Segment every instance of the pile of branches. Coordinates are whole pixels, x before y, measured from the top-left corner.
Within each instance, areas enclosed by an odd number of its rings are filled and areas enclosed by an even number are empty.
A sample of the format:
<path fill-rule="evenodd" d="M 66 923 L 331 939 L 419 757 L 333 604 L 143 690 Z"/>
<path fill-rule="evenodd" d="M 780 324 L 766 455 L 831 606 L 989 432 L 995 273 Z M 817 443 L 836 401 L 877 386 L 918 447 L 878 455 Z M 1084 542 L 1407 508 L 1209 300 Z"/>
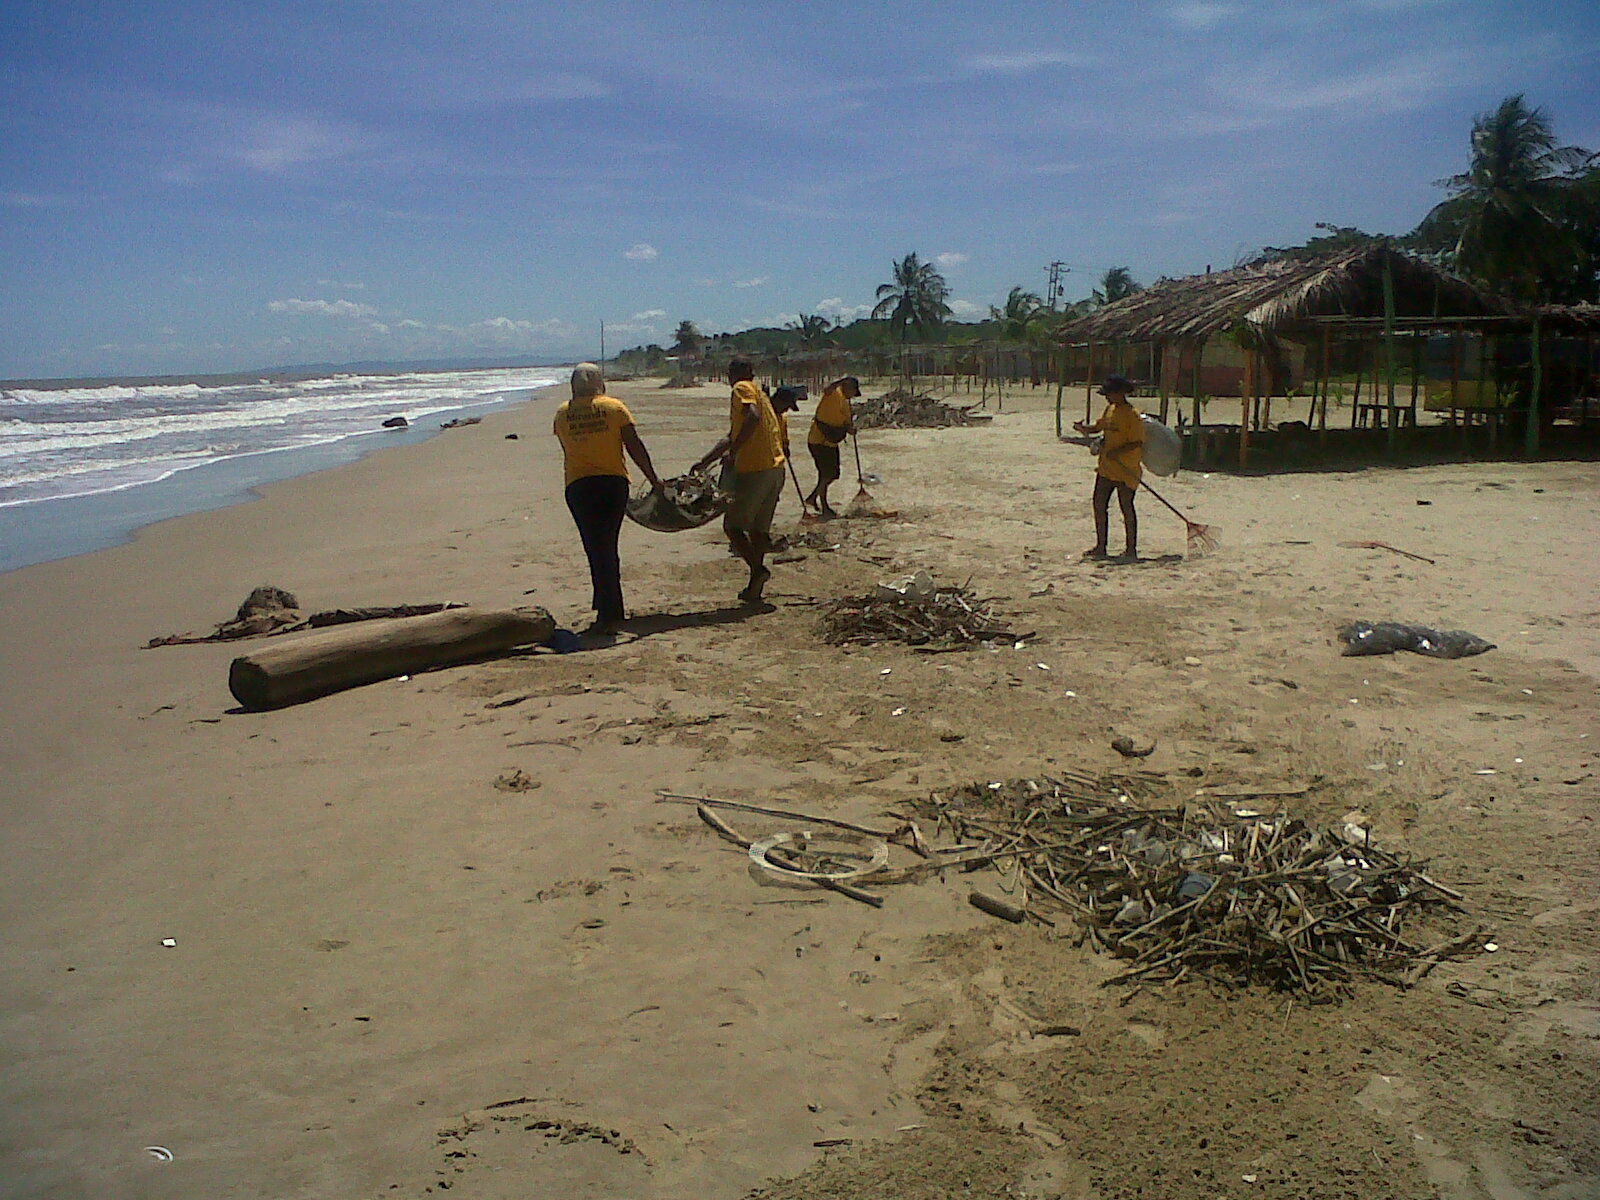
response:
<path fill-rule="evenodd" d="M 897 642 L 926 650 L 956 649 L 990 641 L 1017 641 L 1017 636 L 1005 625 L 1002 617 L 965 587 L 939 587 L 922 596 L 891 596 L 884 592 L 832 601 L 824 610 L 821 625 L 822 640 L 833 645 Z"/>
<path fill-rule="evenodd" d="M 1424 875 L 1421 865 L 1382 849 L 1359 826 L 1317 827 L 1283 813 L 1268 815 L 1199 797 L 1184 808 L 1143 808 L 1132 798 L 1159 778 L 1142 774 L 1104 778 L 1072 775 L 974 785 L 924 801 L 920 811 L 961 844 L 949 861 L 971 869 L 991 863 L 1014 878 L 1017 913 L 1068 912 L 1078 926 L 1077 939 L 1129 961 L 1109 983 L 1150 983 L 1201 977 L 1232 987 L 1263 985 L 1317 999 L 1347 994 L 1360 978 L 1409 988 L 1442 959 L 1481 947 L 1485 930 L 1458 931 L 1461 895 Z"/>
<path fill-rule="evenodd" d="M 991 414 L 974 412 L 972 407 L 957 407 L 946 404 L 927 394 L 912 392 L 902 388 L 896 388 L 878 397 L 860 397 L 853 403 L 854 419 L 858 428 L 925 428 L 973 425 L 991 421 Z"/>

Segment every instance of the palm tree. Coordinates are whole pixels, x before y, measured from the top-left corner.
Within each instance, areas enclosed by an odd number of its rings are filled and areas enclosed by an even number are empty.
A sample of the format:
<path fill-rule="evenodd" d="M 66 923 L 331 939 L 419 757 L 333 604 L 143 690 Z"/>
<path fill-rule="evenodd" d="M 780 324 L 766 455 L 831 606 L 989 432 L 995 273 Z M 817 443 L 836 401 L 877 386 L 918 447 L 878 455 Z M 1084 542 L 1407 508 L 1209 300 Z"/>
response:
<path fill-rule="evenodd" d="M 1108 269 L 1102 277 L 1100 288 L 1094 290 L 1093 294 L 1095 305 L 1103 307 L 1133 295 L 1143 290 L 1141 286 L 1135 282 L 1128 267 L 1114 267 Z"/>
<path fill-rule="evenodd" d="M 704 335 L 699 331 L 695 322 L 686 319 L 680 322 L 675 333 L 673 353 L 683 358 L 699 358 L 705 341 Z"/>
<path fill-rule="evenodd" d="M 949 290 L 947 282 L 933 264 L 922 262 L 914 251 L 893 265 L 893 281 L 879 286 L 876 291 L 878 301 L 871 314 L 873 319 L 888 318 L 902 345 L 906 343 L 908 330 L 914 328 L 920 336 L 936 333 L 952 312 L 948 304 Z"/>
<path fill-rule="evenodd" d="M 1528 106 L 1522 93 L 1505 98 L 1494 111 L 1477 115 L 1472 128 L 1469 170 L 1438 182 L 1452 194 L 1427 214 L 1415 233 L 1420 244 L 1441 254 L 1460 271 L 1524 301 L 1574 299 L 1595 289 L 1594 261 L 1587 252 L 1583 226 L 1592 223 L 1592 203 L 1582 177 L 1597 159 L 1591 151 L 1558 144 L 1551 119 L 1545 109 Z"/>
<path fill-rule="evenodd" d="M 1019 342 L 1031 340 L 1038 334 L 1042 321 L 1050 313 L 1039 296 L 1016 286 L 1011 289 L 1003 307 L 990 307 L 990 318 L 998 323 L 997 336 L 1002 341 Z"/>
<path fill-rule="evenodd" d="M 803 349 L 814 349 L 826 346 L 831 342 L 830 333 L 833 328 L 832 322 L 825 316 L 800 313 L 796 321 L 787 326 L 798 333 L 798 345 Z"/>

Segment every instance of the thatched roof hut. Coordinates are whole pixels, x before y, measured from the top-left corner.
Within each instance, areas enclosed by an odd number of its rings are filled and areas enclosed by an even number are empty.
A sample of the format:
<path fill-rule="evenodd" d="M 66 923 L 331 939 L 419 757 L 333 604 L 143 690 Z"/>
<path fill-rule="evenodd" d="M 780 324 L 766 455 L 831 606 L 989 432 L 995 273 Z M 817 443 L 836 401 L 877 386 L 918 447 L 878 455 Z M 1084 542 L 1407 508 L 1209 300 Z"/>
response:
<path fill-rule="evenodd" d="M 1331 323 L 1381 321 L 1385 315 L 1384 284 L 1386 269 L 1393 289 L 1395 319 L 1412 329 L 1425 322 L 1448 328 L 1469 321 L 1513 316 L 1513 309 L 1497 297 L 1424 261 L 1380 243 L 1354 248 L 1312 261 L 1274 260 L 1212 273 L 1161 281 L 1143 291 L 1062 326 L 1057 339 L 1066 344 L 1121 342 L 1196 342 L 1233 330 L 1263 338 L 1309 340 L 1312 330 Z"/>

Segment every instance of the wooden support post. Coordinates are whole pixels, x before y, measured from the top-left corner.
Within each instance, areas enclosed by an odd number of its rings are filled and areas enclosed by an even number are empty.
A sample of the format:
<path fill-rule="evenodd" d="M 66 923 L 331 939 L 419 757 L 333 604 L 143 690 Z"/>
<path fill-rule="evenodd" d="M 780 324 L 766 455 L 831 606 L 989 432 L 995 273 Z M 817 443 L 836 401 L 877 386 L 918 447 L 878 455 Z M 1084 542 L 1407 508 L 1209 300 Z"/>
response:
<path fill-rule="evenodd" d="M 1241 389 L 1241 420 L 1239 442 L 1239 467 L 1241 471 L 1247 469 L 1250 426 L 1250 408 L 1255 389 L 1255 351 L 1247 347 L 1244 352 L 1245 361 L 1244 374 Z"/>
<path fill-rule="evenodd" d="M 1085 407 L 1083 419 L 1086 423 L 1092 421 L 1092 395 L 1094 384 L 1095 352 L 1095 344 L 1091 341 L 1088 345 L 1088 363 L 1086 371 L 1085 390 Z"/>
<path fill-rule="evenodd" d="M 1457 420 L 1457 409 L 1459 402 L 1459 394 L 1461 367 L 1461 353 L 1463 332 L 1459 326 L 1451 335 L 1450 350 L 1451 354 L 1450 367 L 1451 372 L 1450 389 L 1450 419 L 1453 425 Z M 1464 447 L 1466 442 L 1465 422 L 1461 425 L 1460 442 Z"/>
<path fill-rule="evenodd" d="M 1205 339 L 1203 338 L 1195 343 L 1194 351 L 1192 400 L 1193 404 L 1193 424 L 1198 429 L 1202 423 L 1203 378 L 1202 373 L 1202 362 Z"/>
<path fill-rule="evenodd" d="M 1365 364 L 1364 343 L 1358 334 L 1356 339 L 1357 365 L 1352 402 L 1352 409 L 1351 428 L 1355 429 L 1358 423 L 1363 377 Z"/>
<path fill-rule="evenodd" d="M 1057 385 L 1055 401 L 1055 425 L 1056 435 L 1059 439 L 1064 435 L 1063 414 L 1063 401 L 1067 375 L 1067 348 L 1063 345 L 1059 350 L 1057 356 Z"/>
<path fill-rule="evenodd" d="M 1326 442 L 1329 395 L 1331 389 L 1330 330 L 1325 326 L 1322 332 L 1320 369 L 1322 394 L 1319 427 L 1322 443 Z"/>
<path fill-rule="evenodd" d="M 1531 458 L 1538 454 L 1540 446 L 1540 431 L 1539 412 L 1542 388 L 1542 333 L 1540 315 L 1536 312 L 1533 318 L 1530 341 L 1531 373 L 1528 412 L 1524 443 L 1524 453 Z"/>
<path fill-rule="evenodd" d="M 1484 394 L 1485 384 L 1489 382 L 1492 369 L 1489 365 L 1490 357 L 1490 337 L 1486 333 L 1480 337 L 1480 362 L 1477 399 L 1480 407 L 1484 407 Z M 1493 390 L 1495 412 L 1491 414 L 1485 411 L 1484 417 L 1488 424 L 1488 447 L 1491 455 L 1497 451 L 1500 409 L 1498 379 Z"/>
<path fill-rule="evenodd" d="M 1152 372 L 1157 376 L 1160 402 L 1159 417 L 1164 425 L 1169 421 L 1169 389 L 1165 367 L 1167 345 L 1164 341 L 1159 343 L 1159 359 L 1157 355 L 1157 343 L 1152 343 Z"/>
<path fill-rule="evenodd" d="M 1397 370 L 1394 341 L 1395 301 L 1391 258 L 1386 252 L 1382 277 L 1384 310 L 1384 325 L 1383 340 L 1386 381 L 1387 453 L 1392 458 L 1397 450 L 1397 415 L 1395 401 Z"/>
<path fill-rule="evenodd" d="M 1419 396 L 1424 370 L 1425 339 L 1417 332 L 1412 332 L 1412 381 L 1410 395 L 1410 425 L 1414 430 L 1418 423 Z"/>

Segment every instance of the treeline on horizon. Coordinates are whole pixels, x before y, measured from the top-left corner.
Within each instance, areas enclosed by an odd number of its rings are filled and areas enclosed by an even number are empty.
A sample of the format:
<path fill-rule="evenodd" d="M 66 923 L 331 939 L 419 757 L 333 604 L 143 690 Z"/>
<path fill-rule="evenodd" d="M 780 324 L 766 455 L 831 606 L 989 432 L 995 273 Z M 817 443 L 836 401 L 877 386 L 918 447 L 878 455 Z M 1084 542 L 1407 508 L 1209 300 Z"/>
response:
<path fill-rule="evenodd" d="M 1317 222 L 1318 233 L 1299 246 L 1269 247 L 1237 260 L 1235 267 L 1283 259 L 1310 260 L 1366 244 L 1385 243 L 1426 258 L 1509 299 L 1528 305 L 1592 303 L 1600 299 L 1600 153 L 1558 141 L 1550 114 L 1517 93 L 1473 120 L 1467 170 L 1436 182 L 1449 193 L 1408 233 L 1391 236 L 1326 222 Z M 1091 298 L 1055 307 L 1021 286 L 1012 288 L 1003 306 L 991 306 L 988 318 L 969 322 L 953 321 L 948 284 L 935 266 L 913 253 L 894 263 L 892 280 L 879 286 L 871 315 L 838 325 L 821 315 L 802 314 L 788 325 L 705 335 L 691 319 L 679 323 L 672 346 L 649 345 L 626 349 L 610 360 L 615 370 L 640 374 L 672 373 L 678 361 L 722 360 L 736 356 L 771 357 L 826 349 L 846 355 L 889 350 L 909 342 L 1038 344 L 1048 340 L 1061 323 L 1142 290 L 1125 266 L 1108 269 Z"/>

